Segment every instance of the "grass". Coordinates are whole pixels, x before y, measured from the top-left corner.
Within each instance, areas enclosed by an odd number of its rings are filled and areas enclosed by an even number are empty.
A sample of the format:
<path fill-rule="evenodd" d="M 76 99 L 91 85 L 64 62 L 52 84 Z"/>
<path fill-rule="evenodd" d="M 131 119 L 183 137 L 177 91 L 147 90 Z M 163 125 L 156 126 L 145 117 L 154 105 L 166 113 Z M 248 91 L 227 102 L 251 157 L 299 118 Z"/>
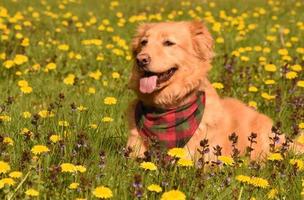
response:
<path fill-rule="evenodd" d="M 205 170 L 195 167 L 181 167 L 176 164 L 163 161 L 155 156 L 150 160 L 157 165 L 157 171 L 151 171 L 140 168 L 140 160 L 128 159 L 123 152 L 126 142 L 128 131 L 124 113 L 128 104 L 136 96 L 126 87 L 132 63 L 129 45 L 137 25 L 142 22 L 171 20 L 175 21 L 201 19 L 206 22 L 215 40 L 215 56 L 210 79 L 219 86 L 218 91 L 221 96 L 235 97 L 256 107 L 260 111 L 270 116 L 276 122 L 281 122 L 281 131 L 292 137 L 297 136 L 303 127 L 303 70 L 298 68 L 304 67 L 304 18 L 302 1 L 265 1 L 261 0 L 237 1 L 159 1 L 99 1 L 95 0 L 45 1 L 2 0 L 0 6 L 0 160 L 10 165 L 9 171 L 0 162 L 0 199 L 74 199 L 78 198 L 95 199 L 94 189 L 101 185 L 109 187 L 113 193 L 113 199 L 160 199 L 164 192 L 174 189 L 181 191 L 190 199 L 264 199 L 271 198 L 271 191 L 277 199 L 301 199 L 303 172 L 303 157 L 281 151 L 282 159 L 268 160 L 261 164 L 248 161 L 246 157 L 242 157 L 242 164 L 224 165 L 217 163 Z M 86 172 L 63 173 L 60 166 L 63 162 L 85 166 Z M 268 182 L 269 186 L 236 180 L 238 175 L 261 177 Z M 50 151 L 37 156 L 31 151 L 34 145 L 45 145 Z M 10 175 L 11 171 L 20 171 L 23 175 L 19 178 L 13 178 L 14 184 L 2 184 Z M 159 184 L 163 191 L 158 193 L 148 191 L 147 187 L 152 183 Z M 37 190 L 40 194 L 35 198 L 24 193 L 31 188 Z M 108 105 L 103 102 L 106 97 L 113 97 L 117 100 L 116 104 Z M 272 72 L 265 70 L 271 63 L 276 66 L 276 70 Z M 68 189 L 72 182 L 80 183 L 77 189 Z M 51 135 L 59 136 L 62 140 L 55 142 L 50 140 Z M 297 166 L 290 164 L 290 159 L 299 159 Z M 257 92 L 247 91 L 252 86 L 257 87 Z M 90 40 L 91 45 L 84 45 L 82 40 Z M 275 84 L 266 84 L 265 80 L 274 80 Z M 56 69 L 50 68 L 49 63 L 56 63 Z M 68 126 L 60 126 L 59 121 L 68 123 Z M 45 117 L 41 111 L 45 111 L 49 115 Z M 29 112 L 30 116 L 26 117 L 24 112 Z M 30 131 L 22 131 L 25 127 Z M 102 74 L 99 78 L 98 69 Z M 17 56 L 23 54 L 26 58 Z"/>

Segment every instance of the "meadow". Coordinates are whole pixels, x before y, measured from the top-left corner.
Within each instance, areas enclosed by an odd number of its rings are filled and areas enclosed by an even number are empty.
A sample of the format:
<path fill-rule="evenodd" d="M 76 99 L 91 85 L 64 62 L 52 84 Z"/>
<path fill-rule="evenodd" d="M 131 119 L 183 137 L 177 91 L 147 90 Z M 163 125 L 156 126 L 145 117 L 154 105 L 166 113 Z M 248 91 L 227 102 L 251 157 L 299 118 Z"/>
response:
<path fill-rule="evenodd" d="M 154 147 L 144 159 L 134 159 L 129 156 L 129 150 L 125 148 L 128 132 L 125 111 L 129 102 L 136 97 L 128 88 L 128 80 L 133 63 L 130 47 L 130 42 L 138 24 L 146 22 L 193 20 L 201 20 L 205 22 L 214 38 L 216 54 L 212 63 L 213 67 L 210 73 L 210 79 L 221 96 L 236 97 L 255 109 L 268 115 L 274 120 L 276 134 L 286 133 L 290 138 L 304 144 L 304 137 L 300 136 L 304 128 L 304 78 L 303 74 L 304 60 L 304 2 L 300 0 L 207 0 L 180 1 L 168 0 L 115 1 L 100 0 L 0 0 L 0 199 L 119 199 L 160 199 L 164 200 L 203 199 L 304 199 L 304 157 L 285 150 L 291 142 L 287 139 L 282 147 L 276 147 L 276 138 L 272 138 L 272 153 L 262 162 L 250 161 L 250 150 L 246 156 L 239 156 L 235 151 L 229 156 L 221 156 L 217 150 L 202 141 L 203 150 L 199 164 L 183 158 L 183 151 L 178 148 L 165 153 Z M 218 159 L 211 163 L 206 163 L 203 158 L 206 151 L 214 151 Z M 236 145 L 237 141 L 236 136 L 231 133 L 231 145 Z M 254 147 L 254 136 L 248 140 L 248 145 Z"/>

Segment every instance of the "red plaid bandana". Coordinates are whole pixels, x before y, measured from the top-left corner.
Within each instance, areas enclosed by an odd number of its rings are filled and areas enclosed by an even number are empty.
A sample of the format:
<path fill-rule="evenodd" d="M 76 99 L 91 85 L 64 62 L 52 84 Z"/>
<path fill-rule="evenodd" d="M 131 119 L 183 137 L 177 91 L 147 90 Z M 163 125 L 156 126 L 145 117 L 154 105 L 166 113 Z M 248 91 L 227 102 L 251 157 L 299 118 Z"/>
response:
<path fill-rule="evenodd" d="M 188 103 L 180 107 L 165 110 L 157 108 L 144 106 L 140 100 L 136 106 L 135 111 L 135 115 L 136 125 L 139 132 L 143 137 L 150 139 L 156 139 L 167 148 L 180 147 L 184 147 L 193 135 L 200 123 L 202 118 L 205 105 L 205 93 L 201 92 L 193 99 Z"/>

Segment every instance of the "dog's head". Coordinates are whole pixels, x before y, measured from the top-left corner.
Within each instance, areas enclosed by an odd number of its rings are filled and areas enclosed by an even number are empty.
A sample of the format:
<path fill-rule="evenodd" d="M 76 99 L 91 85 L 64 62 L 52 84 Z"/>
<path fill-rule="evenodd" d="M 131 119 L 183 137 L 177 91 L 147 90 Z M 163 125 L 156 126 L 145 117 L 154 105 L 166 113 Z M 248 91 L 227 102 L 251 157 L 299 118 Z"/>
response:
<path fill-rule="evenodd" d="M 208 71 L 211 67 L 210 63 L 213 55 L 213 40 L 210 34 L 204 24 L 200 22 L 165 22 L 161 23 L 151 23 L 143 24 L 138 27 L 137 33 L 132 42 L 132 49 L 135 62 L 130 80 L 129 85 L 137 94 L 139 98 L 147 104 L 162 107 L 171 106 L 175 105 L 188 94 L 197 90 L 201 82 L 206 76 Z"/>

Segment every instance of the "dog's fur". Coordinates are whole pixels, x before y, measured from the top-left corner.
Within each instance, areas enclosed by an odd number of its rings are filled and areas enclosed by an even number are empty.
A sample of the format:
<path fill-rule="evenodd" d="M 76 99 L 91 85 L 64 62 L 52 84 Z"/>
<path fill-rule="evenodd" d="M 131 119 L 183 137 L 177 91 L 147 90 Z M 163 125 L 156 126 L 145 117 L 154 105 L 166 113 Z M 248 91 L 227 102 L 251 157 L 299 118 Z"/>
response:
<path fill-rule="evenodd" d="M 143 53 L 148 54 L 151 58 L 151 63 L 147 66 L 148 70 L 157 73 L 165 72 L 174 66 L 178 68 L 175 74 L 166 82 L 160 85 L 158 89 L 150 94 L 144 94 L 139 91 L 139 79 L 143 74 L 135 62 L 132 72 L 129 84 L 130 88 L 134 90 L 138 97 L 129 107 L 128 114 L 130 133 L 127 144 L 127 146 L 132 148 L 134 156 L 142 156 L 148 147 L 146 141 L 140 136 L 135 124 L 134 111 L 136 103 L 140 100 L 144 102 L 144 104 L 162 108 L 176 107 L 184 104 L 194 95 L 199 91 L 204 91 L 206 95 L 206 104 L 202 120 L 199 127 L 185 147 L 187 151 L 192 158 L 197 158 L 197 149 L 200 148 L 200 141 L 205 138 L 209 140 L 210 148 L 219 144 L 222 148 L 222 155 L 231 155 L 231 143 L 228 139 L 229 135 L 234 132 L 239 136 L 237 147 L 243 154 L 249 144 L 248 137 L 252 132 L 257 133 L 257 143 L 253 145 L 254 150 L 251 155 L 254 159 L 265 155 L 269 150 L 269 137 L 273 135 L 272 130 L 272 120 L 268 117 L 247 106 L 243 103 L 235 99 L 229 98 L 220 98 L 216 91 L 207 79 L 207 73 L 211 68 L 211 62 L 213 55 L 213 40 L 211 35 L 203 23 L 199 22 L 165 22 L 161 23 L 150 23 L 140 25 L 131 45 L 135 59 L 138 54 Z M 164 46 L 163 44 L 167 39 L 176 44 L 171 46 Z M 146 45 L 141 45 L 142 40 L 148 40 Z M 212 160 L 212 152 L 208 158 Z"/>

